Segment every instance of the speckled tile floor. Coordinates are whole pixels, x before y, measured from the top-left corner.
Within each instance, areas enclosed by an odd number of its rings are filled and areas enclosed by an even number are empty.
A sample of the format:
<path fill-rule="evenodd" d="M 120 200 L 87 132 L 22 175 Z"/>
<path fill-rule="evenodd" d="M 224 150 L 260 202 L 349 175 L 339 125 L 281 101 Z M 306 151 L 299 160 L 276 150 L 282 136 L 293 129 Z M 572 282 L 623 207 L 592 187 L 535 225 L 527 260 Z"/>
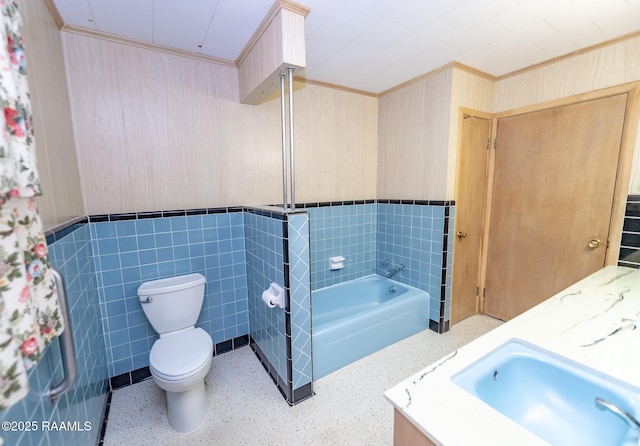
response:
<path fill-rule="evenodd" d="M 166 420 L 165 396 L 151 379 L 114 391 L 104 442 L 105 446 L 164 445 L 215 445 L 219 446 L 296 445 L 328 446 L 343 445 L 391 445 L 393 437 L 393 407 L 384 399 L 383 392 L 408 376 L 502 323 L 497 320 L 478 314 L 453 326 L 450 331 L 442 335 L 426 330 L 347 366 L 314 382 L 315 396 L 293 407 L 287 404 L 249 347 L 245 347 L 213 358 L 212 367 L 206 379 L 207 389 L 210 405 L 206 421 L 200 429 L 190 434 L 179 434 L 169 427 Z"/>

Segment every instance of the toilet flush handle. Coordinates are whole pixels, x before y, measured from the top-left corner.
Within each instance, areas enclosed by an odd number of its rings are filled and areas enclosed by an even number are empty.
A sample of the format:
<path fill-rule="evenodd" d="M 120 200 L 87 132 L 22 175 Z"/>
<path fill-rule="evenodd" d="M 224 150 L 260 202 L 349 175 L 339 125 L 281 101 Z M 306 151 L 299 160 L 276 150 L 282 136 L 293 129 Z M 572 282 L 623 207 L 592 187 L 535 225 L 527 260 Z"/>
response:
<path fill-rule="evenodd" d="M 143 303 L 149 303 L 153 302 L 153 298 L 150 296 L 149 296 L 143 301 L 140 302 Z"/>

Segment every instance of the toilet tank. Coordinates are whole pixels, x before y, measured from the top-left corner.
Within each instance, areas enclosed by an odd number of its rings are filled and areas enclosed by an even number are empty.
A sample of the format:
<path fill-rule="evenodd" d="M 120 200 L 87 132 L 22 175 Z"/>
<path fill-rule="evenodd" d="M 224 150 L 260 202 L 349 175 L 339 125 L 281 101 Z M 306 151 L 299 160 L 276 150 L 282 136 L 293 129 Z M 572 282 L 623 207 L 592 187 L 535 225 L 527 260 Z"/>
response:
<path fill-rule="evenodd" d="M 142 283 L 138 289 L 139 300 L 145 315 L 157 333 L 162 334 L 194 326 L 198 319 L 204 299 L 205 277 L 198 273 L 150 281 Z"/>

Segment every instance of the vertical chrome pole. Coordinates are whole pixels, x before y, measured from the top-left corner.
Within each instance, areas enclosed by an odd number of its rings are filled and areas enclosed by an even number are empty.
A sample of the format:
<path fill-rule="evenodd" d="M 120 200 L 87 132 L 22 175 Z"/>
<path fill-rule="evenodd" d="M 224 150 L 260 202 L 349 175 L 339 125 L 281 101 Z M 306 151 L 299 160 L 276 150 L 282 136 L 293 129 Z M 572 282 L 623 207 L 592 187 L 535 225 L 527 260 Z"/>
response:
<path fill-rule="evenodd" d="M 286 73 L 280 73 L 280 84 L 281 106 L 281 116 L 282 150 L 282 171 L 283 179 L 282 177 L 283 187 L 283 208 L 286 213 L 287 206 L 287 179 L 286 146 L 286 129 L 285 96 L 285 79 Z"/>
<path fill-rule="evenodd" d="M 293 95 L 294 91 L 293 86 L 293 75 L 294 67 L 290 66 L 288 67 L 289 85 L 289 161 L 290 165 L 291 199 L 291 211 L 295 212 L 295 183 L 294 174 L 295 170 L 294 157 L 294 118 Z"/>

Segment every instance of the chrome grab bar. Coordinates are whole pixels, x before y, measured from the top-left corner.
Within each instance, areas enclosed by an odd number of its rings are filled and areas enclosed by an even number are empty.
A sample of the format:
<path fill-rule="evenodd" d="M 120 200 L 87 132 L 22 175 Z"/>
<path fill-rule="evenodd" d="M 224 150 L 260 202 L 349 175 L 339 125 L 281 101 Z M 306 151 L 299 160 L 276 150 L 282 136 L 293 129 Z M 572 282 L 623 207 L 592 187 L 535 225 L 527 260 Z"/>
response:
<path fill-rule="evenodd" d="M 77 368 L 71 323 L 69 313 L 64 281 L 61 275 L 55 268 L 51 267 L 58 293 L 60 312 L 64 322 L 65 328 L 59 338 L 64 377 L 62 381 L 56 385 L 52 385 L 47 395 L 51 401 L 53 401 L 68 391 L 74 385 L 77 375 Z"/>

